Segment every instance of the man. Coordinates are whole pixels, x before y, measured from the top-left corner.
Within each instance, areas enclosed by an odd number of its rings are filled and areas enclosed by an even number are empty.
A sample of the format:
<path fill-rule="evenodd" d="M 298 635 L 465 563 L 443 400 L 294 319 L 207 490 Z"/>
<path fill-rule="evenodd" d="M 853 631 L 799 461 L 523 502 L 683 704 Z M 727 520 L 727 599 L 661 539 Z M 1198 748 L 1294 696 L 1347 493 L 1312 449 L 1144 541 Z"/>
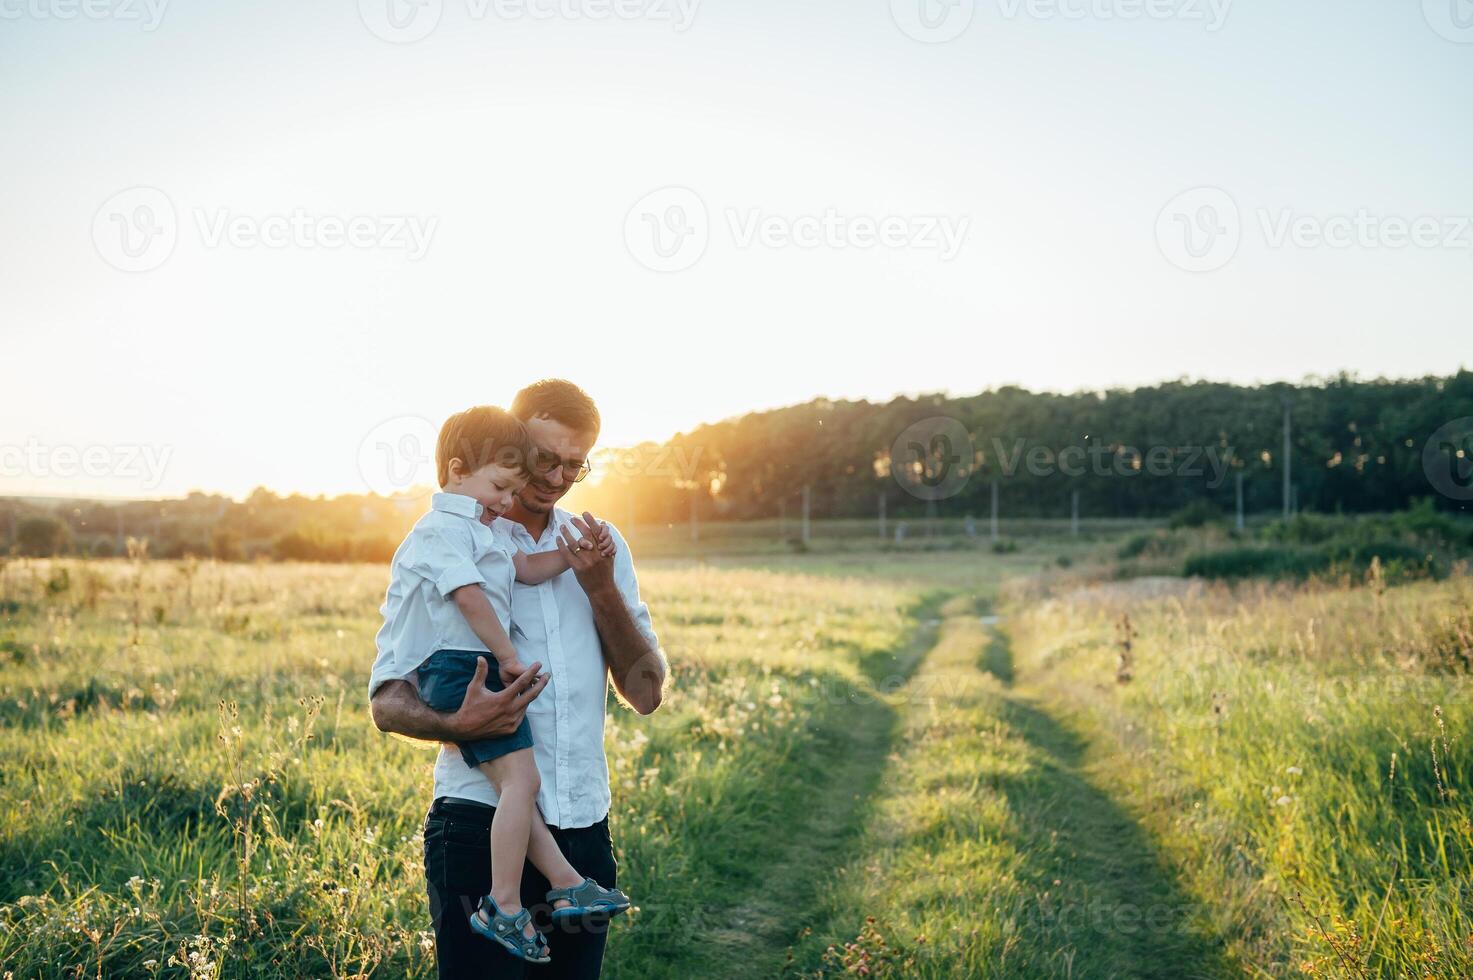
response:
<path fill-rule="evenodd" d="M 608 680 L 638 714 L 651 714 L 661 702 L 666 666 L 638 587 L 626 541 L 610 526 L 618 549 L 612 559 L 596 551 L 574 551 L 559 542 L 559 529 L 574 516 L 555 505 L 588 471 L 588 459 L 601 425 L 591 398 L 570 381 L 544 380 L 519 391 L 510 409 L 525 425 L 538 451 L 533 475 L 505 518 L 520 549 L 529 553 L 560 549 L 569 557 L 570 570 L 540 585 L 515 585 L 512 603 L 512 640 L 529 668 L 499 693 L 483 688 L 487 663 L 483 660 L 459 710 L 446 714 L 427 707 L 410 681 L 389 678 L 389 664 L 376 663 L 370 682 L 372 718 L 379 730 L 419 739 L 452 742 L 512 733 L 525 715 L 531 726 L 535 759 L 541 782 L 537 806 L 573 868 L 608 888 L 615 887 L 616 868 L 607 821 L 610 798 L 603 735 Z M 495 812 L 496 793 L 484 776 L 467 766 L 458 751 L 442 746 L 435 768 L 435 797 L 425 823 L 425 870 L 441 980 L 477 977 L 596 978 L 600 974 L 606 935 L 603 927 L 550 931 L 551 964 L 532 968 L 471 931 L 467 916 L 490 885 L 489 827 Z M 545 927 L 547 882 L 528 864 L 523 872 L 522 899 Z"/>

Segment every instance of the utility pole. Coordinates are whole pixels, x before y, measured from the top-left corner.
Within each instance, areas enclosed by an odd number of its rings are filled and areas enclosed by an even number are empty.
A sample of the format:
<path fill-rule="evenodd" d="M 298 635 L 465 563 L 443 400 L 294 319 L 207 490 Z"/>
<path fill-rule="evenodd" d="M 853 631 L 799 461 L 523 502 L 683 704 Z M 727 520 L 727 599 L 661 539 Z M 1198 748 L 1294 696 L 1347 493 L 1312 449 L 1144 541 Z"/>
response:
<path fill-rule="evenodd" d="M 991 509 L 990 530 L 992 543 L 996 543 L 999 539 L 999 480 L 995 475 L 991 482 Z"/>
<path fill-rule="evenodd" d="M 885 540 L 887 536 L 887 520 L 886 505 L 887 503 L 885 494 L 882 491 L 878 496 L 878 536 L 881 541 Z"/>
<path fill-rule="evenodd" d="M 810 516 L 811 486 L 805 483 L 803 488 L 802 503 L 802 508 L 801 539 L 805 545 L 810 541 Z"/>
<path fill-rule="evenodd" d="M 690 526 L 691 540 L 694 542 L 699 541 L 699 532 L 698 497 L 697 490 L 693 488 L 691 492 L 690 505 Z"/>
<path fill-rule="evenodd" d="M 1071 499 L 1071 535 L 1075 537 L 1079 536 L 1079 492 L 1077 489 L 1072 492 Z"/>
<path fill-rule="evenodd" d="M 1284 519 L 1289 519 L 1292 515 L 1291 451 L 1292 411 L 1290 398 L 1285 397 L 1283 401 L 1284 414 L 1283 431 L 1283 449 L 1282 502 Z"/>
<path fill-rule="evenodd" d="M 788 532 L 786 506 L 786 496 L 779 500 L 780 511 L 779 518 L 779 535 L 781 539 L 786 540 Z"/>
<path fill-rule="evenodd" d="M 1236 475 L 1236 529 L 1240 532 L 1245 529 L 1244 475 L 1240 469 Z"/>
<path fill-rule="evenodd" d="M 934 499 L 928 499 L 926 504 L 927 526 L 927 538 L 934 538 L 936 530 L 937 507 Z"/>

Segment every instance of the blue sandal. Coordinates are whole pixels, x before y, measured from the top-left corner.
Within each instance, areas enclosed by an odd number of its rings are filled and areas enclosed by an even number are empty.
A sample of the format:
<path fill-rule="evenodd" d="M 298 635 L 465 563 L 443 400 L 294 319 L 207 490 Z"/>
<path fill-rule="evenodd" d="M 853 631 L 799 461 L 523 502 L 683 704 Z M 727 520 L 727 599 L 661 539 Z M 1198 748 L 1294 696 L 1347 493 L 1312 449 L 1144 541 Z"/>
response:
<path fill-rule="evenodd" d="M 532 920 L 530 911 L 524 908 L 514 915 L 504 915 L 489 894 L 482 897 L 475 912 L 470 917 L 470 927 L 480 935 L 501 945 L 516 957 L 530 963 L 545 964 L 551 960 L 546 942 L 541 933 L 534 930 L 534 936 L 529 938 L 525 934 L 525 930 Z"/>
<path fill-rule="evenodd" d="M 627 911 L 631 906 L 630 898 L 617 889 L 605 889 L 592 879 L 586 877 L 581 884 L 569 888 L 551 889 L 545 896 L 549 904 L 565 900 L 571 903 L 568 907 L 554 908 L 549 915 L 554 923 L 572 919 L 607 918 Z"/>

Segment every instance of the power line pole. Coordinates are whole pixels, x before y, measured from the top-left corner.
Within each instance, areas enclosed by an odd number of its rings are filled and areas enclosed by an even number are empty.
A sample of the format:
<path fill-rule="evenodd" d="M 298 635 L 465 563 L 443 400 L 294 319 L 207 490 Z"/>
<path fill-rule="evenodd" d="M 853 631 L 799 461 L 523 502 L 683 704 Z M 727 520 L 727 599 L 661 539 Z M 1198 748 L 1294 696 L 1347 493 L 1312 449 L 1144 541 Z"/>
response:
<path fill-rule="evenodd" d="M 995 544 L 999 539 L 999 481 L 995 475 L 991 482 L 991 512 L 990 527 L 991 539 Z"/>
<path fill-rule="evenodd" d="M 1071 535 L 1075 537 L 1079 536 L 1079 502 L 1080 494 L 1077 489 L 1072 491 L 1071 500 Z"/>
<path fill-rule="evenodd" d="M 698 503 L 698 495 L 696 490 L 692 488 L 690 502 L 690 526 L 691 540 L 694 542 L 699 541 L 700 530 L 699 526 Z"/>
<path fill-rule="evenodd" d="M 1284 519 L 1288 519 L 1292 516 L 1291 451 L 1292 410 L 1290 398 L 1285 397 L 1283 401 L 1284 412 L 1283 433 L 1283 448 L 1282 503 Z"/>
<path fill-rule="evenodd" d="M 1236 475 L 1236 529 L 1241 532 L 1245 529 L 1244 475 L 1241 470 Z"/>
<path fill-rule="evenodd" d="M 806 545 L 810 539 L 810 513 L 811 487 L 808 483 L 803 486 L 802 505 L 801 539 Z"/>
<path fill-rule="evenodd" d="M 882 491 L 878 496 L 878 536 L 883 541 L 887 536 L 887 520 L 886 505 L 887 503 L 885 494 Z"/>

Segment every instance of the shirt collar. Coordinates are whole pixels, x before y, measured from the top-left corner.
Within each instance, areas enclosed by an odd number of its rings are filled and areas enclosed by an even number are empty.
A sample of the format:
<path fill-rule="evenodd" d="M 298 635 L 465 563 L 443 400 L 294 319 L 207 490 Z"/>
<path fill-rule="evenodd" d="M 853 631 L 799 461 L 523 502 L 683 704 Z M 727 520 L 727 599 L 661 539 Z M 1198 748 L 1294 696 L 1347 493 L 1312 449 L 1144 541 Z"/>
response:
<path fill-rule="evenodd" d="M 517 521 L 507 518 L 503 518 L 506 527 L 512 534 L 526 539 L 535 545 L 539 545 L 551 535 L 555 537 L 559 529 L 570 519 L 572 513 L 560 507 L 555 506 L 542 538 L 534 538 L 524 525 Z"/>
<path fill-rule="evenodd" d="M 484 508 L 474 498 L 462 494 L 443 492 L 434 493 L 431 499 L 431 509 L 460 516 L 472 520 L 479 520 L 483 514 Z"/>

